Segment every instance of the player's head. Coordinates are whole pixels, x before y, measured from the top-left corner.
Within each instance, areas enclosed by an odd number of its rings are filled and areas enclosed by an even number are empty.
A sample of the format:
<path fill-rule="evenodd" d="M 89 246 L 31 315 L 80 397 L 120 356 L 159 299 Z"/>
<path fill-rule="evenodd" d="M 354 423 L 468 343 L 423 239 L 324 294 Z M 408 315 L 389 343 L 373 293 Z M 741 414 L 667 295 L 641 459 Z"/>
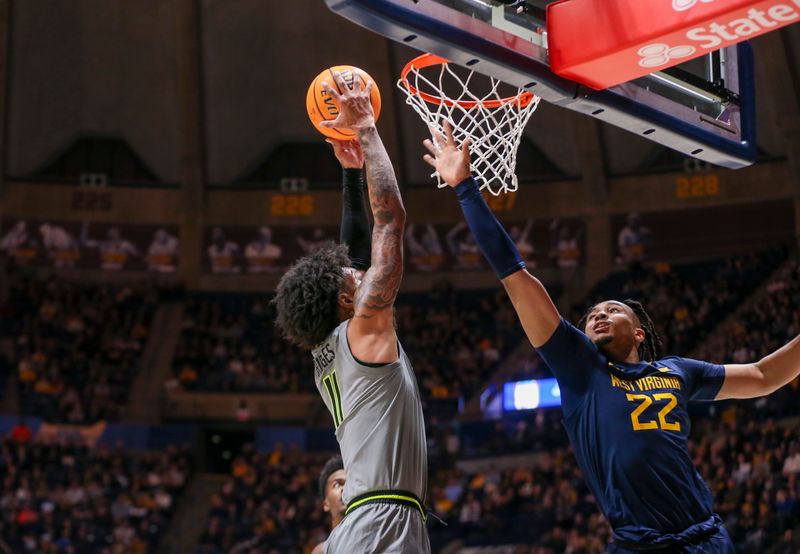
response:
<path fill-rule="evenodd" d="M 347 252 L 347 246 L 327 242 L 312 253 L 298 260 L 284 275 L 279 282 L 274 303 L 277 309 L 276 323 L 283 332 L 285 337 L 303 348 L 311 349 L 326 339 L 339 323 L 353 316 L 353 299 L 361 282 L 363 272 L 352 268 Z"/>
<path fill-rule="evenodd" d="M 346 477 L 341 456 L 334 456 L 327 461 L 321 472 L 319 479 L 319 492 L 322 502 L 323 510 L 331 514 L 332 527 L 336 527 L 344 516 L 345 506 L 342 500 L 342 494 L 346 481 Z"/>
<path fill-rule="evenodd" d="M 623 301 L 610 300 L 600 302 L 592 306 L 579 322 L 579 326 L 596 345 L 611 359 L 615 361 L 622 361 L 635 348 L 640 360 L 654 360 L 658 358 L 661 340 L 655 330 L 654 322 L 639 301 L 628 299 Z"/>

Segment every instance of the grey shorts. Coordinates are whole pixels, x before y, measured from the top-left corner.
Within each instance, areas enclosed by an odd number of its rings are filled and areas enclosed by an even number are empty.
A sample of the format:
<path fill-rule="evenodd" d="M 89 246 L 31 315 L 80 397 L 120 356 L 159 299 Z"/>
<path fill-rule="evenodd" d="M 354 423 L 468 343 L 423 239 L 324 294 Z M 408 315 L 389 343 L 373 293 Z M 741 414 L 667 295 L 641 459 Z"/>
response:
<path fill-rule="evenodd" d="M 429 554 L 431 550 L 427 529 L 419 511 L 406 505 L 382 503 L 373 503 L 358 508 L 347 515 L 331 534 L 326 543 L 325 554 L 374 554 L 379 553 L 402 554 Z"/>

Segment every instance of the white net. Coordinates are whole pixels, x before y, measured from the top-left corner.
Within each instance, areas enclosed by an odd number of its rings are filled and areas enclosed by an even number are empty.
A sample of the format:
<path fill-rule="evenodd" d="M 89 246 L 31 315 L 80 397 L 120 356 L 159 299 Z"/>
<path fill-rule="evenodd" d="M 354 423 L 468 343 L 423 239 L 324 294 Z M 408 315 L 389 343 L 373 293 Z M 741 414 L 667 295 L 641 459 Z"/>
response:
<path fill-rule="evenodd" d="M 503 97 L 498 90 L 501 84 L 497 79 L 489 78 L 489 84 L 481 88 L 489 90 L 481 95 L 469 88 L 475 72 L 467 69 L 457 68 L 458 73 L 467 74 L 461 77 L 446 60 L 429 55 L 423 55 L 410 62 L 404 70 L 398 86 L 406 95 L 406 101 L 421 117 L 428 127 L 444 134 L 442 123 L 449 119 L 454 130 L 454 138 L 458 145 L 468 137 L 472 139 L 472 171 L 481 188 L 489 191 L 494 195 L 517 190 L 518 182 L 515 172 L 517 153 L 524 128 L 540 101 L 539 97 L 520 88 L 515 95 Z M 438 174 L 433 173 L 440 188 L 446 186 Z M 450 88 L 450 94 L 445 94 L 444 87 Z"/>

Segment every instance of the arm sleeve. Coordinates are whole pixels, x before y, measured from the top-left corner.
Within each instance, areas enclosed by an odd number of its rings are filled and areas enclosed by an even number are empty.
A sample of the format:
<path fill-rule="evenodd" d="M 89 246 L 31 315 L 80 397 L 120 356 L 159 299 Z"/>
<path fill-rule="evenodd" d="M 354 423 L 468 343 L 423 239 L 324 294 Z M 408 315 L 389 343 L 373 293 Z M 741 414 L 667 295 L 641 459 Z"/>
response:
<path fill-rule="evenodd" d="M 580 398 L 589 387 L 590 374 L 593 368 L 605 363 L 604 357 L 599 351 L 596 345 L 583 333 L 562 317 L 559 325 L 548 341 L 537 349 L 538 353 L 557 379 L 562 395 L 562 404 L 566 407 L 576 405 Z"/>
<path fill-rule="evenodd" d="M 474 178 L 470 177 L 458 185 L 455 189 L 466 221 L 480 249 L 495 273 L 502 279 L 524 268 L 525 264 L 517 248 L 505 229 L 491 211 L 481 194 Z"/>
<path fill-rule="evenodd" d="M 710 401 L 715 399 L 724 382 L 725 376 L 725 371 L 724 366 L 694 359 L 680 358 L 680 367 L 684 372 L 689 389 L 687 397 L 691 401 Z"/>
<path fill-rule="evenodd" d="M 368 217 L 365 202 L 363 169 L 350 169 L 344 168 L 343 173 L 343 197 L 342 218 L 340 232 L 340 243 L 348 245 L 350 258 L 353 266 L 357 269 L 366 270 L 371 266 L 371 227 Z"/>

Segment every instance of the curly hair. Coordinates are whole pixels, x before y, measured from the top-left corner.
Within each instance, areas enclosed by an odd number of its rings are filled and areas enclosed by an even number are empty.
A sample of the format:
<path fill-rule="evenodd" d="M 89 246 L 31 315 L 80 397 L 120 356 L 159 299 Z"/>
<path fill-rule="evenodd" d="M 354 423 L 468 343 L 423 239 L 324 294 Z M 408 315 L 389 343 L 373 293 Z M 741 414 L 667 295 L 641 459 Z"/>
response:
<path fill-rule="evenodd" d="M 342 456 L 337 455 L 329 459 L 328 459 L 323 468 L 319 477 L 318 486 L 320 499 L 325 499 L 325 490 L 327 481 L 333 473 L 339 470 L 344 470 L 343 461 Z"/>
<path fill-rule="evenodd" d="M 350 265 L 346 245 L 339 245 L 328 241 L 312 253 L 298 260 L 284 275 L 279 282 L 276 295 L 272 302 L 277 308 L 276 324 L 286 338 L 303 348 L 311 349 L 323 341 L 340 323 L 338 313 L 338 297 L 344 282 L 342 268 Z"/>
<path fill-rule="evenodd" d="M 653 361 L 659 358 L 660 352 L 660 348 L 663 343 L 655 328 L 655 324 L 641 303 L 632 299 L 626 299 L 621 302 L 632 310 L 639 320 L 642 328 L 645 332 L 645 340 L 639 345 L 638 351 L 640 359 Z M 588 315 L 597 304 L 595 304 L 582 316 L 578 324 L 578 328 L 585 332 Z"/>

